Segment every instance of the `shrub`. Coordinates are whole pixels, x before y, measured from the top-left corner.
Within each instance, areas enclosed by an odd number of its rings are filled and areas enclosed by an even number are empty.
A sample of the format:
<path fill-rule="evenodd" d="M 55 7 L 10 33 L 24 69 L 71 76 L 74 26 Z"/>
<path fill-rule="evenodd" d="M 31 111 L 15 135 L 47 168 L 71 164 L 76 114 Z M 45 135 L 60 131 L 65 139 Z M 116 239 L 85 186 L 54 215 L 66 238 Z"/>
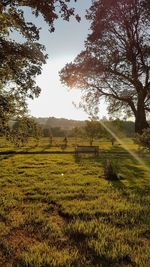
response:
<path fill-rule="evenodd" d="M 104 175 L 106 179 L 111 180 L 117 180 L 118 178 L 116 167 L 115 165 L 111 160 L 107 160 L 107 161 L 104 167 Z"/>
<path fill-rule="evenodd" d="M 135 142 L 144 148 L 148 149 L 150 152 L 150 128 L 148 128 L 142 131 L 144 132 L 140 135 L 141 134 L 137 134 L 135 138 Z"/>

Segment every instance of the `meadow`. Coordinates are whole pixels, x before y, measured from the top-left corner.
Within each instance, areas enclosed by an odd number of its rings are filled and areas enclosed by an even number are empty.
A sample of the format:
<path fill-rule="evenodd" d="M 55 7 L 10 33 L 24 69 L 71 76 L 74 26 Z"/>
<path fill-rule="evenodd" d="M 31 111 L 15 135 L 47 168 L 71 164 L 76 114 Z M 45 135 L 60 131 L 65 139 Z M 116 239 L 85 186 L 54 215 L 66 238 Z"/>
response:
<path fill-rule="evenodd" d="M 55 140 L 55 147 L 50 147 L 48 143 L 48 139 L 42 139 L 37 147 L 33 140 L 23 148 L 16 148 L 9 143 L 1 139 L 1 144 L 0 151 L 7 154 L 0 154 L 0 267 L 103 267 L 108 266 L 121 267 L 125 266 L 146 267 L 150 267 L 150 224 L 149 209 L 150 197 L 149 193 L 150 185 L 150 174 L 149 170 L 150 162 L 150 154 L 138 151 L 138 147 L 133 143 L 131 139 L 124 139 L 125 143 L 131 151 L 138 153 L 140 158 L 145 162 L 145 166 L 132 157 L 121 145 L 116 143 L 113 147 L 111 143 L 105 140 L 97 141 L 93 144 L 99 145 L 101 150 L 99 156 L 89 155 L 60 154 L 50 153 L 44 154 L 44 152 L 57 152 L 61 151 L 59 145 L 63 141 L 60 139 Z M 104 176 L 104 166 L 107 159 L 112 159 L 118 171 L 119 179 L 115 181 L 108 181 Z M 73 140 L 69 141 L 68 148 L 64 151 L 73 152 L 76 141 L 86 145 L 88 140 Z M 33 154 L 18 154 L 20 152 L 38 152 Z M 11 154 L 9 151 L 18 153 Z"/>

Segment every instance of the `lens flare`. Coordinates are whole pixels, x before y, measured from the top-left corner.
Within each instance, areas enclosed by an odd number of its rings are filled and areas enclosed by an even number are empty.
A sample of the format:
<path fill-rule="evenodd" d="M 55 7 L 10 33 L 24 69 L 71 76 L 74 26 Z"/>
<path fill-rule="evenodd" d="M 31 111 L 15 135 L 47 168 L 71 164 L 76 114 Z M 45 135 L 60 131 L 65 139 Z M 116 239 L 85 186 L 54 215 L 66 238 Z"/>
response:
<path fill-rule="evenodd" d="M 135 153 L 129 149 L 126 145 L 108 126 L 107 127 L 103 121 L 100 121 L 100 123 L 106 130 L 106 131 L 110 133 L 112 137 L 114 137 L 116 141 L 118 141 L 127 152 L 140 164 L 144 167 L 144 169 L 148 171 L 149 173 L 150 171 L 150 169 L 140 157 Z"/>

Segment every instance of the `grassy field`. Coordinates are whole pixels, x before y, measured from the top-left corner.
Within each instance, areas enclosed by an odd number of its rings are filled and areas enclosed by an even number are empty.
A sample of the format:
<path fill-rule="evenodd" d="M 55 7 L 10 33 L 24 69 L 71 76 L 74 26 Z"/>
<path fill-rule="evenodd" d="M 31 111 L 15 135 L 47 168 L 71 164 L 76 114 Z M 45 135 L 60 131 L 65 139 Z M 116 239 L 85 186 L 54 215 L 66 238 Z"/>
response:
<path fill-rule="evenodd" d="M 61 267 L 94 267 L 116 266 L 121 267 L 125 266 L 146 267 L 150 267 L 150 226 L 149 207 L 150 171 L 138 162 L 119 145 L 117 145 L 112 148 L 110 143 L 101 141 L 99 144 L 103 152 L 96 158 L 92 155 L 82 155 L 77 157 L 72 154 L 37 154 L 31 155 L 8 154 L 0 156 L 0 267 L 52 267 L 56 266 Z M 118 170 L 120 179 L 116 181 L 107 181 L 104 176 L 104 165 L 107 158 L 113 159 L 118 166 Z M 39 151 L 52 150 L 48 145 L 48 140 L 43 140 L 37 148 L 32 141 L 29 146 L 16 150 L 29 151 Z M 129 149 L 136 152 L 137 148 L 132 141 L 126 139 L 125 142 Z M 146 166 L 150 166 L 150 155 L 142 153 L 140 157 L 144 160 Z M 15 150 L 15 148 L 3 142 L 0 150 L 3 151 Z M 73 139 L 67 151 L 73 151 L 75 142 Z M 54 150 L 60 149 L 57 146 Z"/>
<path fill-rule="evenodd" d="M 19 152 L 25 151 L 40 152 L 62 151 L 60 147 L 63 142 L 64 137 L 56 137 L 58 138 L 53 138 L 52 147 L 49 143 L 49 138 L 41 138 L 39 142 L 32 138 L 30 138 L 28 143 L 27 144 L 23 146 L 18 148 L 16 147 L 11 143 L 2 138 L 0 138 L 0 152 L 8 152 L 12 151 Z M 87 139 L 77 138 L 68 138 L 68 145 L 65 151 L 74 151 L 74 147 L 78 144 L 81 145 L 90 145 L 88 140 Z M 111 148 L 111 142 L 106 140 L 101 139 L 99 140 L 94 140 L 93 145 L 97 145 L 100 146 L 101 149 L 107 150 Z"/>

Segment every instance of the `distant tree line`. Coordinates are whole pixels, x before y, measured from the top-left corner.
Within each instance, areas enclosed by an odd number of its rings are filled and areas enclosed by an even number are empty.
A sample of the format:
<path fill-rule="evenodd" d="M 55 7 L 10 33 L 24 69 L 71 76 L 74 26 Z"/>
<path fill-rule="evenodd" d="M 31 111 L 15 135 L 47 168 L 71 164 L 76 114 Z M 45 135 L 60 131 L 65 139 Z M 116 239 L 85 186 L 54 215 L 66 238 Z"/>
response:
<path fill-rule="evenodd" d="M 48 121 L 42 120 L 45 121 L 45 124 L 41 124 L 41 119 L 40 122 L 40 126 L 42 131 L 42 135 L 45 137 L 53 136 L 54 137 L 61 137 L 65 136 L 72 137 L 85 137 L 89 138 L 90 142 L 92 143 L 95 138 L 105 137 L 109 137 L 110 134 L 106 131 L 98 121 L 76 121 L 76 125 L 74 128 L 75 120 L 73 125 L 71 120 L 67 120 L 68 122 L 67 126 L 62 123 L 64 119 L 60 120 L 60 126 L 53 127 L 53 122 L 52 125 L 49 119 L 47 120 Z M 106 120 L 105 122 L 106 126 L 112 130 L 115 134 L 120 135 L 122 134 L 128 137 L 133 137 L 134 135 L 134 122 L 130 121 L 125 121 L 117 119 L 115 120 Z"/>
<path fill-rule="evenodd" d="M 21 117 L 9 122 L 9 125 L 11 134 L 8 137 L 6 134 L 6 138 L 16 145 L 18 147 L 22 146 L 28 143 L 29 138 L 35 139 L 37 145 L 38 145 L 40 138 L 44 137 L 49 139 L 49 145 L 52 146 L 54 138 L 62 137 L 62 143 L 66 139 L 68 143 L 68 138 L 75 138 L 75 143 L 78 144 L 78 138 L 88 140 L 90 146 L 92 146 L 95 140 L 104 138 L 110 141 L 112 145 L 116 142 L 114 136 L 110 134 L 111 133 L 105 129 L 107 128 L 114 134 L 118 137 L 129 137 L 133 139 L 139 146 L 150 150 L 150 133 L 149 129 L 144 130 L 143 135 L 135 134 L 134 129 L 134 121 L 126 121 L 118 119 L 112 120 L 106 120 L 98 121 L 94 120 L 80 121 L 73 121 L 73 122 L 80 126 L 73 127 L 73 125 L 68 127 L 70 121 L 71 125 L 73 120 L 67 120 L 68 124 L 66 128 L 66 123 L 63 128 L 58 126 L 54 127 L 50 124 L 50 120 L 43 118 L 39 120 L 33 118 L 27 117 Z M 62 122 L 66 119 L 59 119 L 61 123 L 59 124 L 62 126 Z M 105 124 L 106 128 L 103 126 Z M 3 136 L 2 133 L 0 136 Z"/>

